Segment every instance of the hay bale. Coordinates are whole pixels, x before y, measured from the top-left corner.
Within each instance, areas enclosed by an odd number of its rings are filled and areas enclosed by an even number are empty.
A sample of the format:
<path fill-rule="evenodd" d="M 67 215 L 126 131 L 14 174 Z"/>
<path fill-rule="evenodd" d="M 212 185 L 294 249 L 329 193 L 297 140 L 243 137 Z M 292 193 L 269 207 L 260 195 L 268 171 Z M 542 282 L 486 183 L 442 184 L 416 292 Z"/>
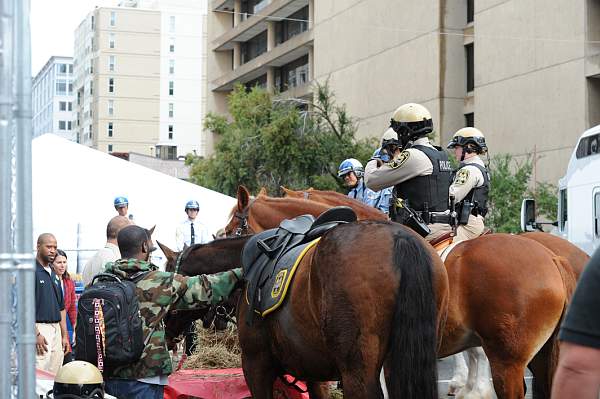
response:
<path fill-rule="evenodd" d="M 330 390 L 330 399 L 343 399 L 343 394 L 342 390 L 335 388 L 336 389 L 332 388 Z"/>
<path fill-rule="evenodd" d="M 233 325 L 222 331 L 216 331 L 202 328 L 201 322 L 196 322 L 197 343 L 194 352 L 187 358 L 182 367 L 185 369 L 210 369 L 241 368 L 241 351 L 239 345 L 237 334 L 237 328 Z"/>

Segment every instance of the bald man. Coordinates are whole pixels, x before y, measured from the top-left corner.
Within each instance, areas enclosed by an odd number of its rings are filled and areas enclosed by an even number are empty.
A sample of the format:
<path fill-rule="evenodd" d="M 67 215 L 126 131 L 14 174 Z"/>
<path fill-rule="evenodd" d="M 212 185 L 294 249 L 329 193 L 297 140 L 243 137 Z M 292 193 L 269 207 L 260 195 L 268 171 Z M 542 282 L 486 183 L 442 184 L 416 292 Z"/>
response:
<path fill-rule="evenodd" d="M 117 243 L 117 237 L 120 230 L 125 227 L 131 224 L 131 222 L 127 217 L 121 216 L 115 216 L 108 223 L 106 231 L 107 241 L 105 247 L 97 251 L 93 256 L 86 264 L 82 273 L 82 279 L 85 286 L 88 286 L 92 281 L 93 277 L 100 273 L 104 272 L 104 270 L 106 263 L 115 261 L 121 257 Z"/>
<path fill-rule="evenodd" d="M 39 236 L 37 242 L 35 291 L 36 313 L 36 367 L 55 374 L 63 363 L 64 352 L 67 348 L 68 336 L 66 325 L 66 316 L 62 291 L 59 279 L 51 267 L 56 255 L 57 245 L 56 239 L 52 234 L 44 233 Z"/>

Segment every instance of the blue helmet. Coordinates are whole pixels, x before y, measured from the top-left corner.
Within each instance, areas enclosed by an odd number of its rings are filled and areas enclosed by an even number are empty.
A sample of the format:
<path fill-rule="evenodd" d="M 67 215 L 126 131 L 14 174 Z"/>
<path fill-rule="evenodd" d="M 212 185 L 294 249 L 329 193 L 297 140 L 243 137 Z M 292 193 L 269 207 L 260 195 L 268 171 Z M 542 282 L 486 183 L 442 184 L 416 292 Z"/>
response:
<path fill-rule="evenodd" d="M 340 165 L 338 169 L 338 177 L 342 177 L 350 172 L 354 172 L 358 179 L 364 176 L 364 169 L 362 164 L 358 160 L 351 158 L 343 161 Z"/>
<path fill-rule="evenodd" d="M 388 152 L 380 153 L 382 152 L 382 148 L 381 147 L 377 149 L 376 149 L 373 154 L 371 159 L 378 159 L 384 162 L 389 162 L 390 158 L 389 154 L 386 153 Z"/>
<path fill-rule="evenodd" d="M 187 202 L 185 208 L 186 212 L 189 209 L 194 209 L 199 210 L 199 203 L 195 200 L 191 200 Z"/>
<path fill-rule="evenodd" d="M 125 197 L 119 196 L 114 199 L 114 206 L 117 208 L 128 206 L 128 199 Z"/>

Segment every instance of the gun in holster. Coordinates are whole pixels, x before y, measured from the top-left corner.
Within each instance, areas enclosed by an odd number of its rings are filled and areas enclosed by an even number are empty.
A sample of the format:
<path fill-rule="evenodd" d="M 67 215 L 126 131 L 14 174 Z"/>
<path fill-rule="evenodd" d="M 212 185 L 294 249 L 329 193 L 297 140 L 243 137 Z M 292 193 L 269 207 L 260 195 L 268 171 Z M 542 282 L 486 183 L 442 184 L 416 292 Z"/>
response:
<path fill-rule="evenodd" d="M 420 215 L 408 206 L 408 202 L 394 196 L 392 198 L 392 203 L 390 209 L 390 215 L 392 220 L 398 223 L 408 226 L 424 238 L 432 232 Z"/>
<path fill-rule="evenodd" d="M 463 201 L 457 204 L 457 225 L 464 225 L 468 224 L 469 218 L 475 208 L 477 204 L 473 202 L 467 200 L 463 200 Z"/>

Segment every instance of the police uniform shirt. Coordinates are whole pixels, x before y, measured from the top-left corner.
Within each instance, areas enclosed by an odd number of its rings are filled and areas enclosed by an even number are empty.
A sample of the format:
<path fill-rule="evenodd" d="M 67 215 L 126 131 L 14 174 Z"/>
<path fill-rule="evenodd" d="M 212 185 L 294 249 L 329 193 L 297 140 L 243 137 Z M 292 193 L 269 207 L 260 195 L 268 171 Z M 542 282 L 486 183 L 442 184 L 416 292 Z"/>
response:
<path fill-rule="evenodd" d="M 455 178 L 449 189 L 449 194 L 454 196 L 456 202 L 462 201 L 473 188 L 482 186 L 484 183 L 484 177 L 480 169 L 475 166 L 469 166 L 475 164 L 485 167 L 484 163 L 479 156 L 474 156 L 474 157 L 467 159 L 462 162 L 463 166 L 457 171 Z"/>
<path fill-rule="evenodd" d="M 193 222 L 194 228 L 194 244 L 198 244 L 207 243 L 213 240 L 207 228 L 200 222 L 187 219 L 177 228 L 176 235 L 176 242 L 177 248 L 180 252 L 184 247 L 184 245 L 191 246 L 191 225 Z"/>
<path fill-rule="evenodd" d="M 385 213 L 389 213 L 389 204 L 391 199 L 392 187 L 389 187 L 383 190 L 377 192 L 370 189 L 365 185 L 364 179 L 360 178 L 357 186 L 350 190 L 347 196 L 362 202 L 367 205 L 375 208 Z"/>
<path fill-rule="evenodd" d="M 64 301 L 59 278 L 50 267 L 50 274 L 36 259 L 36 271 L 35 275 L 36 281 L 35 290 L 36 312 L 36 323 L 56 323 L 61 321 L 61 311 L 64 310 Z"/>
<path fill-rule="evenodd" d="M 425 153 L 415 148 L 408 148 L 402 152 L 391 161 L 379 167 L 377 165 L 377 160 L 372 160 L 368 162 L 365 168 L 365 174 L 364 179 L 367 187 L 375 191 L 379 191 L 387 187 L 393 186 L 418 176 L 425 176 L 433 173 L 433 166 L 430 160 Z M 430 143 L 427 137 L 416 139 L 412 144 L 434 148 Z"/>

